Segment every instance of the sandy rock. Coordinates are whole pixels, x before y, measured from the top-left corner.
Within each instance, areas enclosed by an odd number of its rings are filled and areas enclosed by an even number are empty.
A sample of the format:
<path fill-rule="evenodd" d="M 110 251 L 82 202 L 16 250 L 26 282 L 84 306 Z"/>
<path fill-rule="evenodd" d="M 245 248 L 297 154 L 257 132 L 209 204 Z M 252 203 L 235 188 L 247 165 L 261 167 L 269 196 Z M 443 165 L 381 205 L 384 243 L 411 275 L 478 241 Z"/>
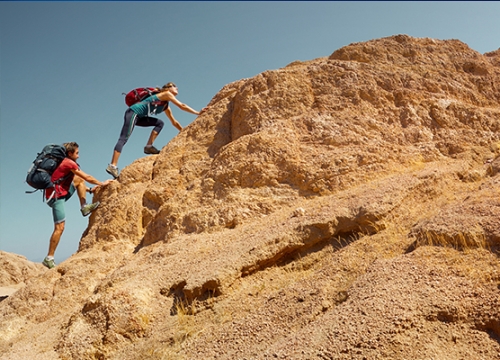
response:
<path fill-rule="evenodd" d="M 27 281 L 32 278 L 44 273 L 46 269 L 43 265 L 31 262 L 24 257 L 16 254 L 0 251 L 0 299 L 2 300 L 11 295 L 24 286 Z"/>
<path fill-rule="evenodd" d="M 458 40 L 441 40 L 398 35 L 342 47 L 327 57 L 299 62 L 225 85 L 210 101 L 207 110 L 166 145 L 158 156 L 139 159 L 123 170 L 118 180 L 94 194 L 102 206 L 91 215 L 77 253 L 53 269 L 12 277 L 27 284 L 0 303 L 0 358 L 5 359 L 249 359 L 500 359 L 500 317 L 499 204 L 498 199 L 500 136 L 499 52 L 480 54 Z"/>

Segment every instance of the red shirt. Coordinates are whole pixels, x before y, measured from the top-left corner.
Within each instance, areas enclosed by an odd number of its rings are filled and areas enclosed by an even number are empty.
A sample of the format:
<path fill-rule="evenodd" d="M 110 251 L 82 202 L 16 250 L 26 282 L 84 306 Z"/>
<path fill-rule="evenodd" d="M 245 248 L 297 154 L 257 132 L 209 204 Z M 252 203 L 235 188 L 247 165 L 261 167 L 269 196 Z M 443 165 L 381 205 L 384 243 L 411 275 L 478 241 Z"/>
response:
<path fill-rule="evenodd" d="M 55 197 L 58 198 L 66 196 L 72 183 L 74 176 L 71 170 L 78 170 L 79 166 L 76 162 L 66 157 L 62 161 L 51 176 L 51 181 L 54 182 L 66 176 L 67 176 L 65 180 L 60 183 L 55 185 L 55 190 L 56 192 Z M 46 194 L 46 198 L 49 199 L 54 191 L 54 188 L 47 188 L 45 192 Z"/>

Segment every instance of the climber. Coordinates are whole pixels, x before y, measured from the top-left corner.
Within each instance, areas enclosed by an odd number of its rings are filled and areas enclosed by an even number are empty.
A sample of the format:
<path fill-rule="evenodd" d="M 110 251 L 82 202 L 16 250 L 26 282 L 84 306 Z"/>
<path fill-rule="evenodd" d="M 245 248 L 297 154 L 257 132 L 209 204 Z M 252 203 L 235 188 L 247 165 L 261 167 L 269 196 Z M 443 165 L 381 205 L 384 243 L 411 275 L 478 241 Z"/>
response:
<path fill-rule="evenodd" d="M 144 151 L 145 154 L 158 154 L 160 151 L 153 146 L 154 141 L 162 129 L 164 124 L 162 120 L 149 116 L 152 114 L 158 114 L 163 111 L 171 121 L 172 125 L 181 131 L 182 127 L 179 122 L 175 119 L 169 106 L 170 101 L 182 110 L 199 116 L 206 108 L 198 112 L 187 105 L 177 100 L 175 96 L 178 95 L 178 87 L 173 83 L 169 82 L 162 87 L 159 92 L 148 97 L 134 104 L 127 109 L 124 116 L 124 123 L 118 140 L 115 146 L 111 162 L 105 170 L 116 179 L 119 175 L 119 170 L 117 166 L 123 147 L 129 138 L 135 126 L 148 127 L 154 127 L 151 133 Z"/>
<path fill-rule="evenodd" d="M 65 227 L 65 202 L 70 199 L 76 189 L 80 202 L 82 215 L 87 216 L 99 206 L 99 202 L 87 204 L 86 199 L 86 192 L 94 192 L 98 187 L 106 185 L 115 180 L 110 179 L 102 182 L 82 171 L 76 161 L 79 157 L 79 146 L 75 141 L 63 144 L 67 155 L 53 173 L 51 179 L 56 185 L 45 190 L 45 196 L 47 200 L 47 205 L 51 207 L 54 221 L 54 229 L 50 239 L 48 254 L 43 261 L 42 264 L 50 269 L 55 266 L 54 255 L 59 242 Z M 93 189 L 87 188 L 85 181 L 90 183 L 96 185 Z"/>

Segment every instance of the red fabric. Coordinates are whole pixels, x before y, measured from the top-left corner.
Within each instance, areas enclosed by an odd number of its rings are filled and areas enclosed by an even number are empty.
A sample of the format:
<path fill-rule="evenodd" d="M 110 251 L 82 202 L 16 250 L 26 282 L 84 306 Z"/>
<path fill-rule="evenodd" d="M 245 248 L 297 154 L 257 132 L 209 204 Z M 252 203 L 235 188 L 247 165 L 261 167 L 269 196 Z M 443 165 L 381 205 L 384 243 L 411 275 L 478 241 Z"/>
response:
<path fill-rule="evenodd" d="M 78 170 L 79 168 L 78 164 L 74 161 L 66 157 L 56 169 L 52 175 L 51 180 L 53 183 L 65 176 L 70 174 L 62 183 L 54 185 L 56 192 L 55 197 L 58 198 L 66 196 L 73 180 L 74 176 L 71 170 Z M 54 188 L 49 188 L 45 190 L 46 198 L 49 199 L 54 191 Z"/>
<path fill-rule="evenodd" d="M 135 104 L 136 103 L 141 101 L 147 97 L 148 97 L 159 92 L 157 88 L 154 88 L 149 87 L 145 88 L 137 88 L 127 93 L 125 98 L 125 102 L 129 107 Z"/>

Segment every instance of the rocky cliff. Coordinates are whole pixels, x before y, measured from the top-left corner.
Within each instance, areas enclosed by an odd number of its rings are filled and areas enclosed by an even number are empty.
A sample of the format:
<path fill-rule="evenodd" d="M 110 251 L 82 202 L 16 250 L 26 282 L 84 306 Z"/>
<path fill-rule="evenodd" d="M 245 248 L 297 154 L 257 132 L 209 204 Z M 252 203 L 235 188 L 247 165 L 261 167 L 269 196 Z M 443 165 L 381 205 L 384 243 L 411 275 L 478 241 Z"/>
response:
<path fill-rule="evenodd" d="M 226 85 L 210 100 L 209 109 L 166 145 L 158 155 L 141 158 L 123 170 L 118 180 L 94 195 L 103 204 L 91 217 L 76 254 L 53 269 L 32 277 L 22 288 L 0 303 L 0 359 L 347 359 L 500 359 L 500 196 L 500 50 L 482 55 L 458 40 L 439 40 L 398 35 L 343 47 L 327 57 L 289 65 Z"/>

